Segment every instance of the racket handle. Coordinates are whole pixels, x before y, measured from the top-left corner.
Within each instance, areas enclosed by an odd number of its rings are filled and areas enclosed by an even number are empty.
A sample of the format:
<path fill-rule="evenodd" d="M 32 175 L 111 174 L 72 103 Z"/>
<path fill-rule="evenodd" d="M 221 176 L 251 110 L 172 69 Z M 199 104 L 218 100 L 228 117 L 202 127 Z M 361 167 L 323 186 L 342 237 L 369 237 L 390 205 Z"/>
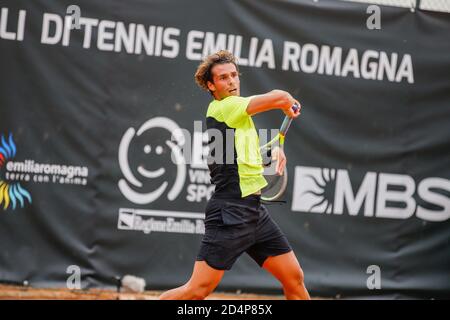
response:
<path fill-rule="evenodd" d="M 285 117 L 282 124 L 280 128 L 280 135 L 285 136 L 288 130 L 290 125 L 291 125 L 293 118 L 291 118 L 287 116 L 285 116 Z M 299 106 L 296 104 L 295 103 L 292 107 L 292 110 L 295 112 L 299 110 Z"/>
<path fill-rule="evenodd" d="M 297 103 L 293 103 L 295 104 L 292 106 L 293 111 L 295 112 L 299 110 L 300 108 L 300 107 Z"/>

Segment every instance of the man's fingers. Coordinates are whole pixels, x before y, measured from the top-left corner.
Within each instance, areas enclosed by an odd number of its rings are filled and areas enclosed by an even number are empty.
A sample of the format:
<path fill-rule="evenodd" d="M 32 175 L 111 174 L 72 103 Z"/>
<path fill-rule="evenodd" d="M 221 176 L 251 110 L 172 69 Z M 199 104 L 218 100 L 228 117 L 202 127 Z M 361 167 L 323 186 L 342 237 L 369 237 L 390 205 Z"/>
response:
<path fill-rule="evenodd" d="M 300 103 L 296 100 L 294 100 L 294 103 L 290 106 L 283 110 L 286 115 L 291 118 L 297 117 L 300 112 L 301 108 L 302 108 Z M 295 107 L 295 112 L 293 106 L 296 105 L 297 107 L 296 109 Z"/>
<path fill-rule="evenodd" d="M 295 114 L 293 110 L 291 109 L 293 108 L 290 108 L 286 110 L 285 113 L 289 118 L 294 118 L 295 116 Z"/>

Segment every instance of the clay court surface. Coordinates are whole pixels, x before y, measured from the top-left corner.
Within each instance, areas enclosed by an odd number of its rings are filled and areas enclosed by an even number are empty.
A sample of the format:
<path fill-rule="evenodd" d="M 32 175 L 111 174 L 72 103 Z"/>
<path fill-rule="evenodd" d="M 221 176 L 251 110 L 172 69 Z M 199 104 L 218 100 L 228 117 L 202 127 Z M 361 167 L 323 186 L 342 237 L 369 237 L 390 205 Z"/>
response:
<path fill-rule="evenodd" d="M 71 290 L 63 288 L 37 288 L 20 286 L 0 285 L 0 299 L 3 300 L 155 300 L 163 291 L 146 291 L 142 293 L 122 292 L 118 293 L 113 290 L 105 289 Z M 208 299 L 213 300 L 278 300 L 285 298 L 281 295 L 260 295 L 244 293 L 240 294 L 222 293 L 218 292 L 209 296 Z"/>

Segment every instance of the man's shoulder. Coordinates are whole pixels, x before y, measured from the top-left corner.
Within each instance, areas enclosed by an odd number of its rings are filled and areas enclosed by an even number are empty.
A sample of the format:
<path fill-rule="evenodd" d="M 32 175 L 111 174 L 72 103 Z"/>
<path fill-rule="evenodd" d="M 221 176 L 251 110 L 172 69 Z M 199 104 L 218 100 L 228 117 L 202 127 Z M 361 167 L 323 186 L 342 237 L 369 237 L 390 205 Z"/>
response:
<path fill-rule="evenodd" d="M 207 117 L 230 119 L 237 117 L 247 116 L 246 109 L 252 97 L 252 96 L 248 97 L 236 96 L 229 96 L 221 100 L 214 100 L 209 104 L 207 112 Z"/>
<path fill-rule="evenodd" d="M 229 96 L 219 101 L 218 100 L 214 100 L 211 104 L 214 106 L 218 106 L 225 109 L 231 108 L 244 105 L 248 105 L 249 102 L 252 97 L 233 96 Z"/>

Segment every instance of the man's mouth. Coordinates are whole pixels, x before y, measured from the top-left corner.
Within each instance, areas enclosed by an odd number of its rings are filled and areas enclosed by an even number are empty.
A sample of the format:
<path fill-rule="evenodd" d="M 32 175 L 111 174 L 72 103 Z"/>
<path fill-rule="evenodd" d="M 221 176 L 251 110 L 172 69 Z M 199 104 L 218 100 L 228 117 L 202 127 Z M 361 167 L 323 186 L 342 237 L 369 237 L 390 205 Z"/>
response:
<path fill-rule="evenodd" d="M 237 91 L 236 87 L 235 89 L 232 89 L 228 91 L 231 93 L 236 93 Z"/>

